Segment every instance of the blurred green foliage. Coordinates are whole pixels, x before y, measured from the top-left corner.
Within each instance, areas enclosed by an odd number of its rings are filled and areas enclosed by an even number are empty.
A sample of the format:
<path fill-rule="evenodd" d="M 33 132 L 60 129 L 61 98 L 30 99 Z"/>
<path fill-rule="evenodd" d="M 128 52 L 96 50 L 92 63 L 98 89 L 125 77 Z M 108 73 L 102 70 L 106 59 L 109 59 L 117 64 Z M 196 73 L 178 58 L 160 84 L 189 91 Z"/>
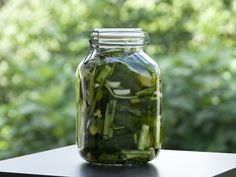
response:
<path fill-rule="evenodd" d="M 77 64 L 86 56 L 88 49 L 88 30 L 98 27 L 141 27 L 144 31 L 148 32 L 152 42 L 145 50 L 157 61 L 162 69 L 163 79 L 163 123 L 164 135 L 163 148 L 212 151 L 236 152 L 236 52 L 236 20 L 236 2 L 232 0 L 138 0 L 46 0 L 42 1 L 38 0 L 8 0 L 0 10 L 0 159 L 7 158 L 66 145 L 74 143 L 75 122 L 74 75 Z"/>

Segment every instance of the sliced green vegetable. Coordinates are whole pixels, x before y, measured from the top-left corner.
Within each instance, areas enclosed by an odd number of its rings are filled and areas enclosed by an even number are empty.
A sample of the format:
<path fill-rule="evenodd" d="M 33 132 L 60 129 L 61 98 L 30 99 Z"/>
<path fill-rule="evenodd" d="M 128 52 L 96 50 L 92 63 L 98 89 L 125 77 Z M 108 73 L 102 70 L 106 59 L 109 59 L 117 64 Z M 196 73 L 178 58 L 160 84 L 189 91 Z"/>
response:
<path fill-rule="evenodd" d="M 89 84 L 88 93 L 89 91 L 88 96 L 88 102 L 91 106 L 93 99 L 94 95 L 95 81 L 95 75 L 96 67 L 95 67 L 92 73 L 89 74 Z"/>
<path fill-rule="evenodd" d="M 88 129 L 91 123 L 91 119 L 88 119 L 87 121 L 86 128 Z"/>
<path fill-rule="evenodd" d="M 122 150 L 121 152 L 123 155 L 123 159 L 128 160 L 126 159 L 139 158 L 141 157 L 142 158 L 147 158 L 151 155 L 151 151 L 147 150 Z"/>
<path fill-rule="evenodd" d="M 112 125 L 114 120 L 116 107 L 117 101 L 115 100 L 111 100 L 111 109 L 110 122 L 109 133 L 108 137 L 111 138 L 113 135 L 113 130 Z"/>
<path fill-rule="evenodd" d="M 110 121 L 113 122 L 115 114 L 116 107 L 117 101 L 118 100 L 112 100 L 110 101 L 111 105 L 111 117 Z"/>
<path fill-rule="evenodd" d="M 90 116 L 93 115 L 95 107 L 97 103 L 102 97 L 103 95 L 103 91 L 102 87 L 99 87 L 97 90 L 95 97 L 91 106 L 90 115 Z"/>
<path fill-rule="evenodd" d="M 144 124 L 143 126 L 142 124 L 142 126 L 138 142 L 138 149 L 140 150 L 144 150 L 145 146 L 147 142 L 148 133 L 149 129 L 149 126 Z"/>
<path fill-rule="evenodd" d="M 122 150 L 121 152 L 124 154 L 128 154 L 141 155 L 149 155 L 152 153 L 148 150 Z"/>
<path fill-rule="evenodd" d="M 113 69 L 109 65 L 105 65 L 102 70 L 98 75 L 96 79 L 97 82 L 103 85 L 106 81 L 106 80 L 111 74 Z"/>
<path fill-rule="evenodd" d="M 116 130 L 120 130 L 125 128 L 125 126 L 113 126 L 113 129 Z"/>
<path fill-rule="evenodd" d="M 104 139 L 108 139 L 110 124 L 110 116 L 109 111 L 110 107 L 110 103 L 108 103 L 106 107 L 105 117 L 104 124 L 103 133 L 103 137 Z"/>
<path fill-rule="evenodd" d="M 138 142 L 138 137 L 137 133 L 134 133 L 134 141 L 136 145 Z"/>
<path fill-rule="evenodd" d="M 113 131 L 112 124 L 114 120 L 116 105 L 117 101 L 115 100 L 111 100 L 107 105 L 106 110 L 104 123 L 103 134 L 104 139 L 107 139 L 112 137 L 113 135 Z"/>
<path fill-rule="evenodd" d="M 130 99 L 130 102 L 133 104 L 139 103 L 147 101 L 155 101 L 159 99 L 155 96 L 151 96 L 153 97 L 138 98 L 134 98 Z"/>
<path fill-rule="evenodd" d="M 151 88 L 147 88 L 142 90 L 135 93 L 135 95 L 139 96 L 143 95 L 154 94 L 155 88 L 153 87 L 149 87 Z"/>
<path fill-rule="evenodd" d="M 161 136 L 160 137 L 161 129 L 161 116 L 158 116 L 155 122 L 155 126 L 153 132 L 154 130 L 155 143 L 154 147 L 158 149 L 160 148 L 161 144 L 160 145 L 161 141 L 161 138 L 160 140 Z"/>

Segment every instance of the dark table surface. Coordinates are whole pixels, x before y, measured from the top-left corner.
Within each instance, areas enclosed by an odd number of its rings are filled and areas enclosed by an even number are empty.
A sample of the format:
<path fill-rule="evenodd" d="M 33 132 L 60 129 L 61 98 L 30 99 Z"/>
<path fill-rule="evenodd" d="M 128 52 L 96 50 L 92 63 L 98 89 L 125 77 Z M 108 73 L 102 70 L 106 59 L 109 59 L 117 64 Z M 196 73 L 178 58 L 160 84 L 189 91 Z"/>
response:
<path fill-rule="evenodd" d="M 87 163 L 79 156 L 75 145 L 65 147 L 33 154 L 0 161 L 0 172 L 6 172 L 21 173 L 32 174 L 49 175 L 58 176 L 91 177 L 162 177 L 202 177 L 213 176 L 219 174 L 236 167 L 236 154 L 228 153 L 212 153 L 206 152 L 186 151 L 166 150 L 162 150 L 157 158 L 146 165 L 137 167 L 129 167 L 119 166 L 115 167 L 107 166 L 94 166 Z"/>

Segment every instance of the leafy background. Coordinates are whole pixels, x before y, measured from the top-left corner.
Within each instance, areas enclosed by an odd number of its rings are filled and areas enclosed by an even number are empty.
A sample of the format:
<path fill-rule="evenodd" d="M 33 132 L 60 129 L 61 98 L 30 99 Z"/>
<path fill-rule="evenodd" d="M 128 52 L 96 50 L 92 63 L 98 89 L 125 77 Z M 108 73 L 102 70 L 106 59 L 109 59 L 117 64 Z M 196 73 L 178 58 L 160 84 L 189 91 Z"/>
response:
<path fill-rule="evenodd" d="M 152 43 L 146 49 L 147 53 L 155 59 L 162 69 L 163 79 L 163 107 L 162 111 L 164 135 L 163 148 L 174 149 L 229 152 L 236 152 L 236 49 L 236 1 L 229 0 L 105 0 L 19 0 L 0 0 L 0 9 L 0 159 L 26 154 L 67 145 L 75 143 L 75 112 L 74 75 L 77 65 L 86 56 L 88 49 L 89 30 L 98 27 L 139 27 L 148 32 Z"/>

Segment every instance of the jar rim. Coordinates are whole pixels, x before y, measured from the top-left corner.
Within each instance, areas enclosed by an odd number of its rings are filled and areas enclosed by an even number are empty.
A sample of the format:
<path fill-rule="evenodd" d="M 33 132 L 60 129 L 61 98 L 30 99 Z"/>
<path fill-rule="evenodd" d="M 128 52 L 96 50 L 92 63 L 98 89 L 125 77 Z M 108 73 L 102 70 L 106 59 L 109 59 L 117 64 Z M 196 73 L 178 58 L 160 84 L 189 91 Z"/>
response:
<path fill-rule="evenodd" d="M 145 36 L 145 35 L 141 28 L 95 28 L 91 33 L 91 37 L 100 39 L 101 38 L 114 38 L 118 39 L 127 38 L 144 38 Z"/>
<path fill-rule="evenodd" d="M 142 46 L 149 43 L 151 41 L 150 40 L 147 34 L 140 28 L 96 28 L 92 30 L 90 35 L 92 44 L 95 44 L 95 46 L 100 48 L 113 47 L 111 48 L 116 47 L 118 46 L 124 48 L 122 47 L 133 46 Z"/>

